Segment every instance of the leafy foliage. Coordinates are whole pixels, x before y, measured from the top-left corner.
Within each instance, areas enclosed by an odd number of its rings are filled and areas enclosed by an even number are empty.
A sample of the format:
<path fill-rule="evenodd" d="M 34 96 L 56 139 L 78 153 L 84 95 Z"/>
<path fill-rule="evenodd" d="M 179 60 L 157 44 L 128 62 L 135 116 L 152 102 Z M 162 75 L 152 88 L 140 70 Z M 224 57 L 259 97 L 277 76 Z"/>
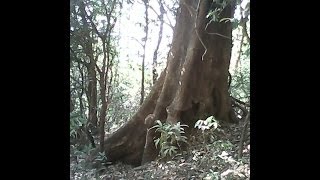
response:
<path fill-rule="evenodd" d="M 219 122 L 213 117 L 215 116 L 210 116 L 205 120 L 199 120 L 196 122 L 194 127 L 200 129 L 202 131 L 203 143 L 205 144 L 208 139 L 210 143 L 215 138 L 212 136 L 211 135 L 212 132 L 216 130 L 219 126 Z"/>
<path fill-rule="evenodd" d="M 212 130 L 215 130 L 218 126 L 218 121 L 212 116 L 209 117 L 205 120 L 198 120 L 195 124 L 195 128 L 201 129 L 203 131 L 207 129 L 211 129 L 212 125 L 213 126 Z"/>
<path fill-rule="evenodd" d="M 86 159 L 87 159 L 89 154 L 92 154 L 92 151 L 94 151 L 90 145 L 84 147 L 81 151 L 76 148 L 75 146 L 71 146 L 70 149 L 71 151 L 70 156 L 70 160 L 74 160 L 70 162 L 70 175 L 73 177 L 70 179 L 100 179 L 99 176 L 99 172 L 104 170 L 106 166 L 103 166 L 103 164 L 106 160 L 107 159 L 104 153 L 98 153 L 96 157 L 89 163 Z"/>
<path fill-rule="evenodd" d="M 160 132 L 161 133 L 160 137 L 154 140 L 155 144 L 155 146 L 160 148 L 160 154 L 158 154 L 162 157 L 167 157 L 167 156 L 171 157 L 178 153 L 177 152 L 178 148 L 177 149 L 176 145 L 180 147 L 180 142 L 184 142 L 187 143 L 187 137 L 182 135 L 185 133 L 183 126 L 184 127 L 188 126 L 186 125 L 181 125 L 179 121 L 177 124 L 163 123 L 159 120 L 156 121 L 157 124 L 151 128 L 156 128 L 156 132 Z"/>
<path fill-rule="evenodd" d="M 233 157 L 234 147 L 236 146 L 229 141 L 220 140 L 216 141 L 211 145 L 208 146 L 215 149 L 216 150 L 210 152 L 211 160 L 215 161 L 218 167 L 214 168 L 210 169 L 210 170 L 205 179 L 217 179 L 221 178 L 228 179 L 243 178 L 246 176 L 243 172 L 244 168 L 248 168 L 247 164 L 248 160 L 247 159 L 243 159 L 237 160 Z M 219 167 L 219 166 L 224 167 L 228 167 L 228 168 L 222 171 L 222 174 L 217 172 L 221 172 Z"/>
<path fill-rule="evenodd" d="M 78 111 L 74 111 L 70 113 L 70 137 L 73 138 L 77 138 L 77 129 L 86 122 L 86 119 L 82 117 L 81 113 Z"/>
<path fill-rule="evenodd" d="M 250 97 L 250 77 L 249 70 L 248 68 L 244 68 L 243 70 L 233 76 L 233 81 L 231 85 L 231 95 L 236 98 L 245 102 L 248 102 Z"/>

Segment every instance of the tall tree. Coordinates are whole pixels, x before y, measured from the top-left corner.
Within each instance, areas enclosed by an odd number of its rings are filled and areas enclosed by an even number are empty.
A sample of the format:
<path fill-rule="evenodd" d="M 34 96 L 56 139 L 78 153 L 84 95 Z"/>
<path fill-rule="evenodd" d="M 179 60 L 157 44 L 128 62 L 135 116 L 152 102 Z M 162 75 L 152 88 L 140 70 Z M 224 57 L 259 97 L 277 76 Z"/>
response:
<path fill-rule="evenodd" d="M 219 20 L 233 17 L 235 4 L 235 1 L 222 1 L 225 3 L 220 3 L 216 1 L 201 0 L 197 1 L 191 0 L 180 0 L 180 7 L 177 12 L 176 22 L 173 38 L 172 47 L 167 58 L 167 65 L 150 93 L 134 116 L 123 126 L 105 141 L 105 151 L 109 161 L 120 161 L 131 164 L 138 165 L 148 162 L 156 158 L 158 151 L 154 145 L 153 138 L 158 136 L 152 128 L 146 137 L 147 129 L 153 125 L 155 120 L 159 120 L 163 122 L 174 123 L 180 122 L 191 127 L 185 132 L 189 133 L 196 120 L 213 115 L 219 120 L 225 122 L 233 122 L 237 119 L 231 105 L 231 100 L 228 90 L 228 72 L 231 54 L 232 42 L 232 27 L 230 21 L 214 21 L 206 16 L 210 13 L 220 9 Z"/>
<path fill-rule="evenodd" d="M 148 11 L 149 1 L 147 0 L 142 0 L 145 7 L 145 24 L 144 28 L 145 36 L 143 39 L 142 48 L 143 46 L 142 63 L 142 69 L 141 74 L 142 72 L 141 81 L 141 92 L 140 105 L 142 104 L 144 100 L 145 90 L 144 86 L 145 72 L 145 59 L 146 45 L 148 37 L 148 23 L 149 25 Z"/>
<path fill-rule="evenodd" d="M 100 115 L 99 119 L 100 141 L 100 151 L 102 152 L 104 148 L 105 126 L 105 122 L 109 99 L 109 95 L 112 79 L 112 62 L 114 58 L 114 53 L 111 47 L 111 33 L 115 25 L 117 18 L 112 15 L 114 12 L 116 5 L 117 5 L 116 0 L 105 2 L 105 0 L 101 0 L 102 7 L 104 7 L 104 14 L 107 19 L 107 23 L 105 26 L 103 22 L 103 28 L 101 28 L 105 30 L 99 31 L 97 26 L 91 16 L 85 15 L 89 19 L 94 31 L 97 35 L 102 43 L 102 55 L 103 53 L 102 67 L 100 68 L 96 64 L 96 68 L 99 73 L 100 98 L 101 102 Z"/>
<path fill-rule="evenodd" d="M 88 102 L 88 118 L 86 126 L 84 127 L 92 144 L 94 144 L 93 137 L 90 135 L 89 128 L 95 136 L 100 131 L 100 149 L 102 152 L 104 148 L 105 124 L 108 106 L 111 98 L 110 92 L 113 80 L 113 62 L 117 55 L 114 43 L 114 28 L 122 6 L 122 1 L 112 0 L 113 1 L 99 0 L 71 0 L 71 56 L 73 61 L 75 61 L 85 67 L 88 74 L 84 75 L 79 66 L 80 76 L 82 81 L 80 86 L 84 87 L 87 83 L 86 93 Z M 83 112 L 85 107 L 81 99 L 80 101 L 80 111 Z M 78 96 L 82 96 L 82 90 Z M 97 115 L 99 109 L 99 120 Z M 73 80 L 77 82 L 77 78 Z"/>
<path fill-rule="evenodd" d="M 88 100 L 88 107 L 89 105 L 88 114 L 88 118 L 87 125 L 92 132 L 97 132 L 97 124 L 98 120 L 97 113 L 97 83 L 95 66 L 96 66 L 97 57 L 94 56 L 95 52 L 93 48 L 92 28 L 89 23 L 87 17 L 86 19 L 86 14 L 85 5 L 83 1 L 71 0 L 71 23 L 73 30 L 71 30 L 71 41 L 73 42 L 71 45 L 71 53 L 72 59 L 78 62 L 83 64 L 87 69 L 88 80 L 87 85 L 86 96 Z M 81 23 L 77 20 L 80 19 Z"/>

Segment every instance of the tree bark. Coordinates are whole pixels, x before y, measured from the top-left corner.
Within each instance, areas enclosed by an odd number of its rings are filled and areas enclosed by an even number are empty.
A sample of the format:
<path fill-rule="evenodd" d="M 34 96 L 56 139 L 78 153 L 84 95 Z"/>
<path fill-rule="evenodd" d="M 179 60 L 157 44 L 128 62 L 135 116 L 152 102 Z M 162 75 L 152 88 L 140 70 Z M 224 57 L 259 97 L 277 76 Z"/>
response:
<path fill-rule="evenodd" d="M 156 68 L 157 66 L 157 59 L 159 47 L 162 39 L 163 27 L 164 22 L 163 18 L 164 12 L 165 11 L 163 5 L 162 0 L 159 1 L 160 11 L 160 15 L 158 17 L 160 22 L 160 26 L 158 36 L 158 40 L 156 48 L 153 55 L 153 62 L 152 69 L 153 81 L 153 85 L 154 85 L 156 81 L 158 76 Z"/>
<path fill-rule="evenodd" d="M 84 2 L 80 2 L 79 6 L 80 12 L 80 16 L 83 24 L 85 44 L 84 42 L 83 46 L 84 52 L 88 58 L 90 62 L 87 65 L 89 82 L 88 85 L 88 90 L 86 94 L 87 96 L 89 108 L 87 125 L 94 135 L 98 127 L 97 126 L 97 83 L 95 65 L 96 67 L 96 60 L 94 57 L 94 53 L 92 45 L 92 38 L 90 35 L 90 27 L 88 22 L 87 22 L 85 6 Z"/>
<path fill-rule="evenodd" d="M 85 89 L 84 83 L 84 79 L 83 68 L 82 68 L 80 63 L 78 63 L 78 67 L 77 65 L 80 74 L 81 80 L 80 86 L 81 88 L 80 92 L 78 92 L 79 105 L 80 111 L 81 116 L 85 118 L 84 110 L 83 99 L 82 99 L 84 92 L 84 87 Z"/>
<path fill-rule="evenodd" d="M 97 85 L 96 73 L 95 66 L 95 62 L 91 62 L 89 63 L 88 76 L 89 76 L 88 91 L 87 96 L 89 108 L 88 115 L 88 125 L 89 129 L 93 132 L 96 131 L 97 125 Z"/>
<path fill-rule="evenodd" d="M 189 126 L 186 130 L 186 133 L 190 133 L 196 121 L 207 117 L 213 114 L 219 121 L 229 122 L 233 122 L 235 116 L 231 106 L 231 101 L 228 90 L 228 72 L 231 54 L 232 40 L 232 29 L 230 21 L 221 23 L 215 22 L 208 23 L 210 20 L 206 17 L 210 9 L 214 9 L 219 6 L 211 1 L 202 1 L 198 4 L 195 0 L 182 0 L 178 9 L 176 25 L 174 31 L 172 47 L 167 58 L 167 66 L 160 76 L 149 95 L 134 116 L 127 123 L 105 140 L 105 152 L 110 162 L 120 161 L 137 166 L 154 160 L 158 154 L 158 149 L 155 148 L 153 140 L 158 136 L 153 129 L 147 132 L 147 129 L 153 125 L 155 120 L 172 123 L 180 122 Z M 221 18 L 229 18 L 233 17 L 234 5 L 229 3 L 220 14 Z"/>
<path fill-rule="evenodd" d="M 141 68 L 142 68 L 141 85 L 141 90 L 140 105 L 143 103 L 144 99 L 145 92 L 144 90 L 145 68 L 145 59 L 146 45 L 148 37 L 148 22 L 149 24 L 148 15 L 148 0 L 143 0 L 143 1 L 145 8 L 145 25 L 144 29 L 145 33 L 145 37 L 143 39 L 143 45 L 142 43 L 143 48 L 142 63 Z"/>

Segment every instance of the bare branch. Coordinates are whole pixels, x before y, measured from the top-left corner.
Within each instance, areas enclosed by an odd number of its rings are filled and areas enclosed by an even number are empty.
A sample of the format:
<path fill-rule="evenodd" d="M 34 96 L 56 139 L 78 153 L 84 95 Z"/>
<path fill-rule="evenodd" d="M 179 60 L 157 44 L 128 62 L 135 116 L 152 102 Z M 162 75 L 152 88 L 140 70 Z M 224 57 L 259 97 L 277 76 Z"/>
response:
<path fill-rule="evenodd" d="M 85 9 L 86 5 L 87 6 L 84 2 L 80 2 L 82 3 L 84 7 L 83 10 L 84 12 L 82 13 L 84 13 L 86 18 L 89 19 L 90 23 L 93 28 L 93 29 L 99 37 L 103 40 L 103 36 L 98 30 L 95 24 L 92 19 L 92 18 L 93 17 L 88 15 L 86 10 Z M 89 11 L 91 15 L 93 13 Z"/>
<path fill-rule="evenodd" d="M 71 76 L 70 77 L 75 83 L 79 85 L 79 87 L 82 87 L 83 87 L 81 83 L 80 84 L 79 79 L 74 78 L 76 77 Z M 78 88 L 78 87 L 73 88 L 75 89 Z"/>
<path fill-rule="evenodd" d="M 93 21 L 91 16 L 87 16 L 89 15 L 85 12 L 86 17 L 89 19 L 90 23 L 93 28 L 95 32 L 95 33 L 98 35 L 99 39 L 100 37 L 103 42 L 105 38 L 104 39 L 104 35 L 101 34 L 98 30 L 94 22 Z"/>
<path fill-rule="evenodd" d="M 138 42 L 143 48 L 144 46 L 139 40 L 134 37 L 131 37 L 131 39 L 136 40 L 134 41 Z"/>
<path fill-rule="evenodd" d="M 233 38 L 217 33 L 212 33 L 206 32 L 211 35 L 216 35 L 224 38 L 231 39 Z"/>
<path fill-rule="evenodd" d="M 242 34 L 243 32 L 244 37 L 245 35 L 247 39 L 249 44 L 250 44 L 250 38 L 247 31 L 247 27 L 246 23 L 248 19 L 248 17 L 244 17 L 242 11 L 243 13 L 243 9 L 240 5 L 240 13 L 241 17 L 240 22 L 243 29 Z"/>
<path fill-rule="evenodd" d="M 246 38 L 247 38 L 249 44 L 250 46 L 250 38 L 248 34 L 247 29 L 246 21 L 244 21 L 242 26 L 243 28 L 243 33 Z"/>
<path fill-rule="evenodd" d="M 148 5 L 148 7 L 157 15 L 158 19 L 160 16 L 152 6 Z"/>
<path fill-rule="evenodd" d="M 196 11 L 195 26 L 195 30 L 196 34 L 198 37 L 198 38 L 202 45 L 205 49 L 205 51 L 201 57 L 202 62 L 204 59 L 204 57 L 207 52 L 207 48 L 202 40 L 202 39 L 199 34 L 197 27 L 197 22 L 199 11 L 200 4 L 201 0 L 199 0 L 198 3 Z"/>
<path fill-rule="evenodd" d="M 244 38 L 244 35 L 242 35 L 241 38 L 239 50 L 237 59 L 235 64 L 235 68 L 234 72 L 236 73 L 238 68 L 238 66 L 240 62 L 241 55 L 242 51 L 242 47 Z"/>
<path fill-rule="evenodd" d="M 233 38 L 226 36 L 219 33 L 209 32 L 207 32 L 207 28 L 212 22 L 213 21 L 209 21 L 209 24 L 208 22 L 205 28 L 205 32 L 210 35 L 216 35 L 224 38 L 231 39 Z"/>
<path fill-rule="evenodd" d="M 231 96 L 232 100 L 247 107 L 250 107 L 250 104 L 248 103 L 242 102 L 244 101 L 239 100 L 234 97 Z"/>
<path fill-rule="evenodd" d="M 164 14 L 166 15 L 167 19 L 169 22 L 167 22 L 163 21 L 163 23 L 167 25 L 171 28 L 172 28 L 173 31 L 174 27 L 171 22 L 167 14 L 167 11 L 164 10 Z M 156 14 L 158 19 L 161 20 L 160 16 L 152 6 L 148 5 L 149 8 Z"/>
<path fill-rule="evenodd" d="M 196 10 L 189 5 L 187 4 L 185 0 L 182 0 L 182 4 L 185 5 L 185 6 L 188 10 L 192 18 L 193 17 L 195 13 L 197 15 L 199 9 L 199 5 L 201 0 L 198 1 L 198 6 Z M 167 5 L 166 7 L 168 8 Z"/>
<path fill-rule="evenodd" d="M 95 66 L 100 76 L 101 76 L 102 72 L 100 68 L 99 68 L 97 64 L 95 64 Z"/>
<path fill-rule="evenodd" d="M 169 26 L 172 30 L 174 30 L 174 26 L 173 26 L 171 21 L 166 12 L 165 15 L 167 19 L 169 22 L 168 23 L 164 21 L 165 24 Z"/>

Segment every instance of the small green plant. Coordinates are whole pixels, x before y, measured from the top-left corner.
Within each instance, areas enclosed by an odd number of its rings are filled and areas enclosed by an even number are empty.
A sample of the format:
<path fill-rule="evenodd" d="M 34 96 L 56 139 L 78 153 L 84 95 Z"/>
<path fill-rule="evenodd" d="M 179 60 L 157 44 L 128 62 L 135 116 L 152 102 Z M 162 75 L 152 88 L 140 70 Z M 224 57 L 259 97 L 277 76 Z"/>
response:
<path fill-rule="evenodd" d="M 161 133 L 160 137 L 154 140 L 155 144 L 155 146 L 160 148 L 160 154 L 159 154 L 162 158 L 170 156 L 171 157 L 177 154 L 178 147 L 177 149 L 177 145 L 180 149 L 180 145 L 179 142 L 183 142 L 187 143 L 187 137 L 182 135 L 185 133 L 183 126 L 189 127 L 186 125 L 181 125 L 179 121 L 177 124 L 163 123 L 159 120 L 156 120 L 156 125 L 151 128 L 156 128 L 156 132 L 160 132 Z"/>
<path fill-rule="evenodd" d="M 212 142 L 213 136 L 208 136 L 210 135 L 210 131 L 206 131 L 205 133 L 205 130 L 211 130 L 211 132 L 217 129 L 219 125 L 218 121 L 212 116 L 209 117 L 205 120 L 199 120 L 196 122 L 194 127 L 199 129 L 202 130 L 202 134 L 203 142 L 204 143 L 207 141 L 205 140 L 209 138 L 210 142 L 211 140 Z"/>
<path fill-rule="evenodd" d="M 217 129 L 218 125 L 219 125 L 217 120 L 212 116 L 209 117 L 205 120 L 198 120 L 195 124 L 195 128 L 201 129 L 203 132 L 208 129 L 214 130 Z"/>

